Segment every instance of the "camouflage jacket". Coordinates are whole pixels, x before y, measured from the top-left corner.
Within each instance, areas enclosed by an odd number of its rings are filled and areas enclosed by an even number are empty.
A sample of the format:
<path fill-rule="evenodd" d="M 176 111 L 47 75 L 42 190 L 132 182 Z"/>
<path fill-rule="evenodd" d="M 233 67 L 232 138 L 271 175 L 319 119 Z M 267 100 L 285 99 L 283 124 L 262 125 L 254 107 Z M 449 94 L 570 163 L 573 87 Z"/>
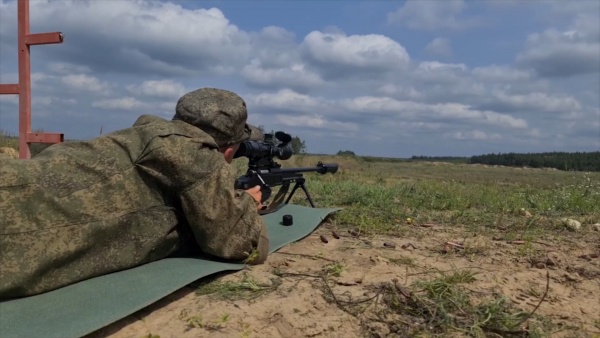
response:
<path fill-rule="evenodd" d="M 226 259 L 243 260 L 258 256 L 254 263 L 260 263 L 267 257 L 268 238 L 264 221 L 257 211 L 257 202 L 246 192 L 233 190 L 235 171 L 225 160 L 211 137 L 196 127 L 180 121 L 168 121 L 144 114 L 132 127 L 85 142 L 68 142 L 51 146 L 30 160 L 18 160 L 0 157 L 0 299 L 25 296 L 40 293 L 92 277 L 132 267 L 166 257 L 181 249 L 189 249 L 191 243 L 204 253 Z"/>

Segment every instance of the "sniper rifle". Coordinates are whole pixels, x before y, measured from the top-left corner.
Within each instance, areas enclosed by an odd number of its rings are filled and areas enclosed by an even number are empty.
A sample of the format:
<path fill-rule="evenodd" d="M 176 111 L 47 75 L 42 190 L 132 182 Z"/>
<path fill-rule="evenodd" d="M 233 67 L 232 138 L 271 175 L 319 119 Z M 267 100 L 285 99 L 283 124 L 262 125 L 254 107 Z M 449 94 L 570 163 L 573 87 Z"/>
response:
<path fill-rule="evenodd" d="M 272 202 L 258 212 L 262 215 L 267 214 L 277 210 L 289 202 L 298 188 L 303 190 L 312 208 L 316 207 L 305 185 L 305 179 L 302 173 L 307 172 L 316 172 L 322 174 L 337 172 L 339 166 L 335 163 L 325 164 L 319 161 L 316 166 L 312 167 L 282 168 L 274 159 L 286 160 L 292 157 L 293 151 L 291 145 L 292 137 L 285 132 L 279 131 L 275 133 L 275 138 L 281 142 L 276 145 L 273 139 L 273 134 L 264 134 L 264 141 L 246 141 L 242 143 L 233 158 L 244 157 L 249 158 L 247 173 L 235 180 L 235 188 L 246 190 L 258 185 L 261 187 L 262 203 L 269 199 L 272 193 L 272 187 L 281 186 Z M 286 200 L 285 197 L 292 182 L 296 183 Z"/>

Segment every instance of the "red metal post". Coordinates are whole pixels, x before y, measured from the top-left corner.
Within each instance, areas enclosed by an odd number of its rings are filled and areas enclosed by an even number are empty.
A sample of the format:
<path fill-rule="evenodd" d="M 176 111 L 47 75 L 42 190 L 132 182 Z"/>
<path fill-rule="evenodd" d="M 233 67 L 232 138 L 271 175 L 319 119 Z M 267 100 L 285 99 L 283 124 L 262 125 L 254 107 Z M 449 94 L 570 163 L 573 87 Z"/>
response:
<path fill-rule="evenodd" d="M 29 159 L 31 155 L 29 147 L 29 143 L 56 143 L 63 142 L 64 138 L 63 134 L 51 133 L 31 133 L 31 89 L 30 76 L 31 72 L 30 61 L 30 46 L 35 45 L 63 43 L 63 35 L 59 32 L 30 34 L 29 11 L 29 0 L 18 0 L 18 51 L 19 73 L 19 84 L 0 84 L 0 94 L 15 94 L 19 95 L 19 153 L 21 159 Z"/>
<path fill-rule="evenodd" d="M 26 42 L 26 38 L 29 33 L 30 22 L 29 21 L 29 0 L 18 0 L 18 44 L 19 82 L 20 93 L 19 94 L 19 151 L 21 159 L 30 159 L 30 150 L 27 141 L 27 136 L 31 129 L 31 107 L 30 58 L 30 49 Z"/>

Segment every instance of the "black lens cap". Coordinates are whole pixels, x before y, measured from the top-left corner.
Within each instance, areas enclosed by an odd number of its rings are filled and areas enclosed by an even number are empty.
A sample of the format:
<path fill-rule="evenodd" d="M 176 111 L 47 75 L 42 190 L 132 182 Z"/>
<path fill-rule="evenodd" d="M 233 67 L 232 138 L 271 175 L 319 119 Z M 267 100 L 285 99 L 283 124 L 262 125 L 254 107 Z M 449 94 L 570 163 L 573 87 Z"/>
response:
<path fill-rule="evenodd" d="M 282 220 L 282 224 L 286 226 L 289 226 L 293 224 L 293 219 L 292 215 L 286 214 L 288 215 L 284 215 Z"/>

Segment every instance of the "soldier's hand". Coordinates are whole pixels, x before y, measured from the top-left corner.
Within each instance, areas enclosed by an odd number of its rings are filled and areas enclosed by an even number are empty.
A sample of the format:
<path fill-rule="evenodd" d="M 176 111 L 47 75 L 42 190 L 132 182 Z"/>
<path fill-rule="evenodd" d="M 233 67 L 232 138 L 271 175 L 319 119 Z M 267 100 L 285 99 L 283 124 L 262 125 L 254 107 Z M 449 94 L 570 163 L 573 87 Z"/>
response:
<path fill-rule="evenodd" d="M 253 197 L 258 203 L 258 209 L 259 211 L 262 207 L 261 198 L 262 200 L 262 193 L 259 185 L 256 186 L 245 191 Z"/>

